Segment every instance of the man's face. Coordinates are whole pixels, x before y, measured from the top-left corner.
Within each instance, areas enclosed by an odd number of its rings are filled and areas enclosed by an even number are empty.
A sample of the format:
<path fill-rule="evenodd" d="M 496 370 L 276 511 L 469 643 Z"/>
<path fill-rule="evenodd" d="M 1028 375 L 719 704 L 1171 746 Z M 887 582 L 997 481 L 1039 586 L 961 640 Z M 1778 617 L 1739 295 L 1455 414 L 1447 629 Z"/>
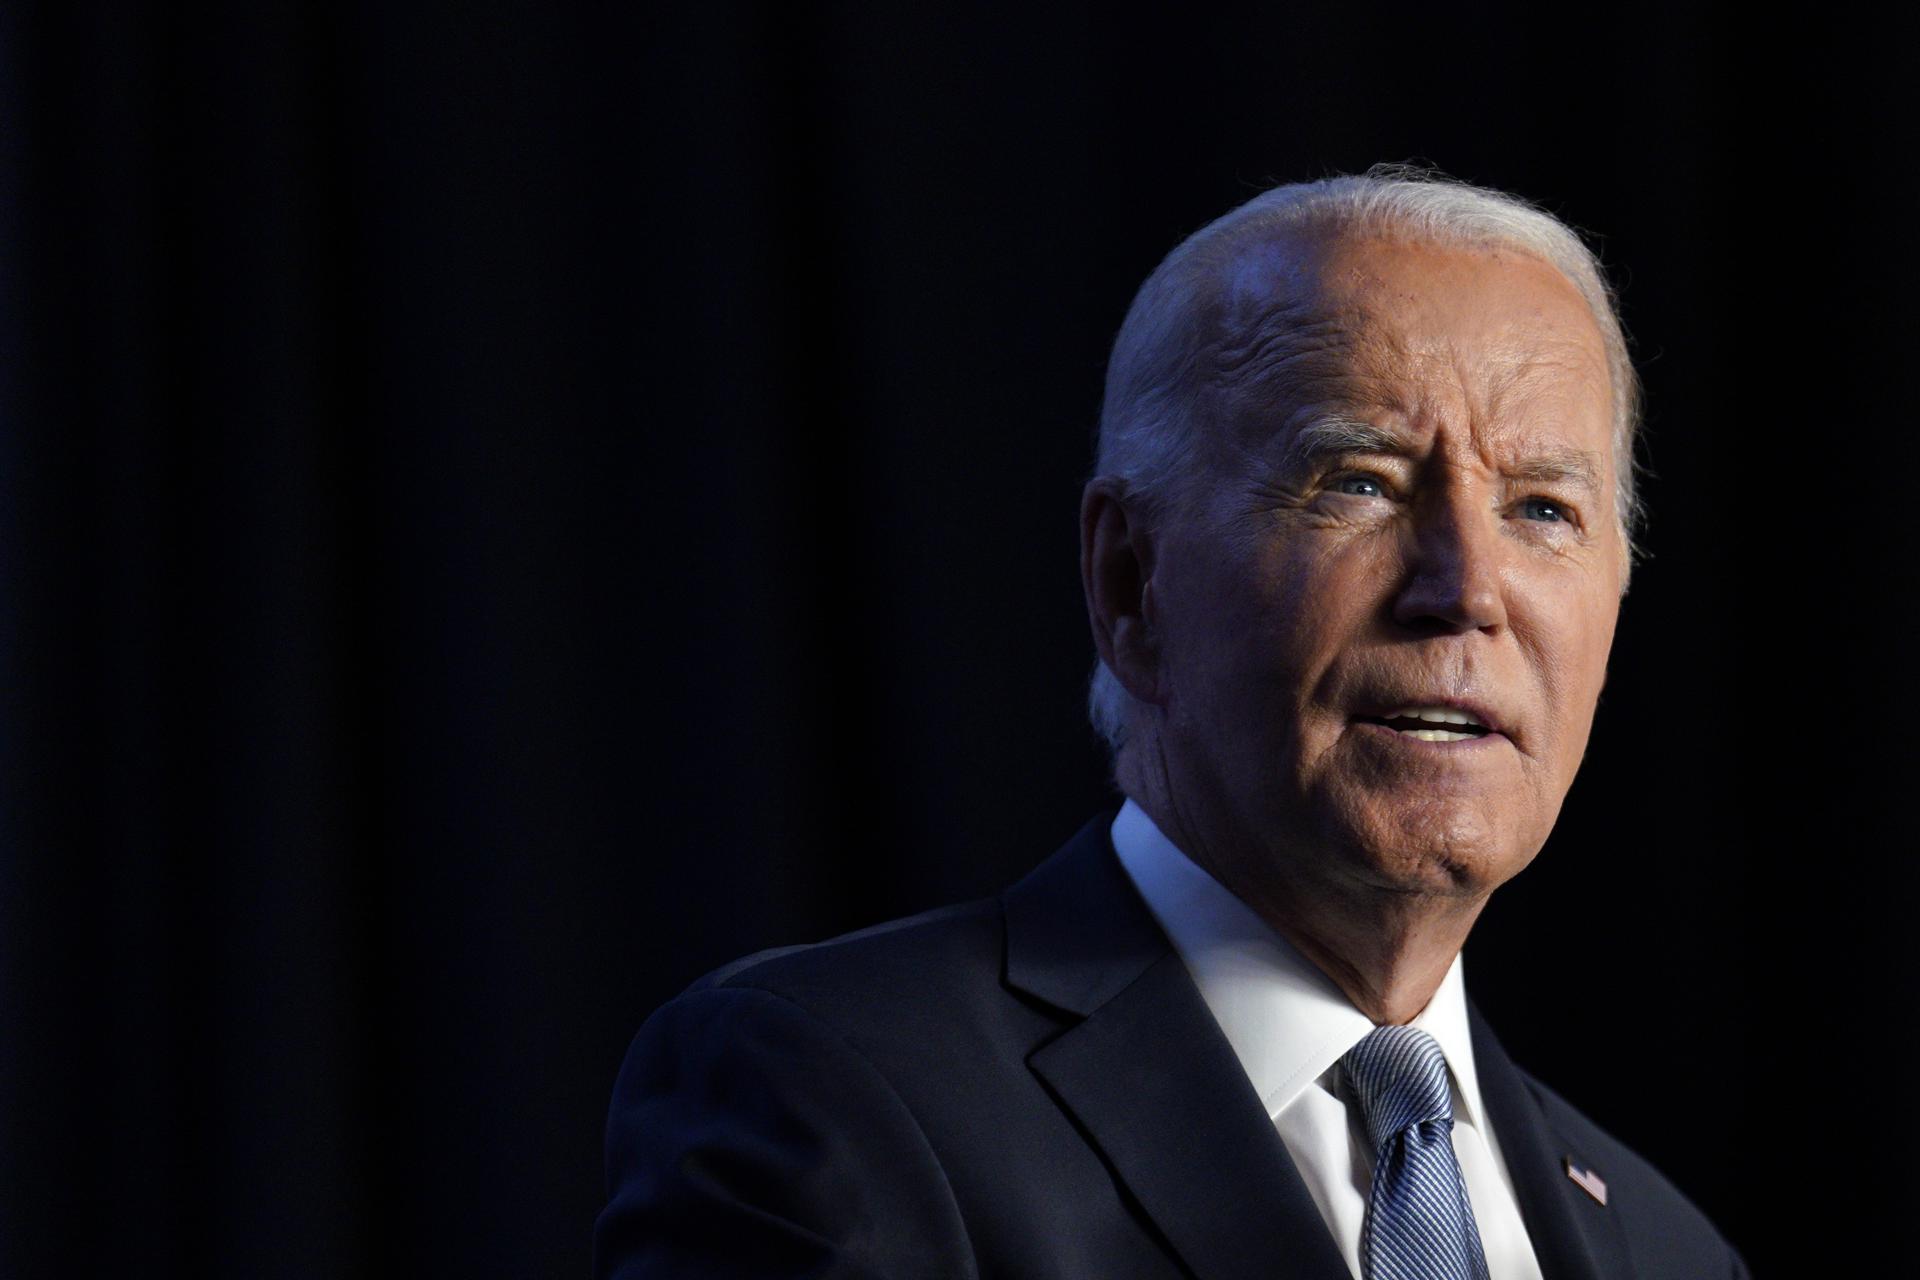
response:
<path fill-rule="evenodd" d="M 1253 859 L 1292 859 L 1295 873 L 1362 886 L 1478 897 L 1520 871 L 1545 841 L 1584 752 L 1612 638 L 1627 560 L 1615 509 L 1612 403 L 1604 343 L 1582 298 L 1553 268 L 1526 256 L 1365 239 L 1318 247 L 1276 246 L 1242 256 L 1224 312 L 1204 478 L 1165 518 L 1151 575 L 1149 617 L 1159 643 L 1163 762 L 1183 807 L 1205 806 L 1209 842 L 1237 841 Z"/>

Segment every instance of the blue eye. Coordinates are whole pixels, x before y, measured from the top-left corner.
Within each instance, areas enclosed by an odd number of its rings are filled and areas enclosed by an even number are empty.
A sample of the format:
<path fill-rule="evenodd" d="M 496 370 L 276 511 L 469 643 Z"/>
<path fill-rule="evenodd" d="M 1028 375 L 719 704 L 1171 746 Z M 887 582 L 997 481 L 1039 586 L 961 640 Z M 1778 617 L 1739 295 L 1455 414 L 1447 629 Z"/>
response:
<path fill-rule="evenodd" d="M 1545 522 L 1567 522 L 1568 516 L 1562 505 L 1547 498 L 1535 497 L 1524 500 L 1522 509 L 1528 519 Z"/>
<path fill-rule="evenodd" d="M 1383 483 L 1376 477 L 1368 475 L 1352 475 L 1339 478 L 1332 486 L 1337 492 L 1367 497 L 1384 496 L 1385 490 Z"/>

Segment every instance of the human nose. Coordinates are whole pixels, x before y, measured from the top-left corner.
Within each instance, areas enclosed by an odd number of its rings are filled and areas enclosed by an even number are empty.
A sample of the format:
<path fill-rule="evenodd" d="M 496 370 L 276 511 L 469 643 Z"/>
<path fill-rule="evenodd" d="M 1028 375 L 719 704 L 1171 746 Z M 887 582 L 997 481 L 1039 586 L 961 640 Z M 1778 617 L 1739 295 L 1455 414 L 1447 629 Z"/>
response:
<path fill-rule="evenodd" d="M 1404 627 L 1454 633 L 1497 629 L 1506 623 L 1505 598 L 1500 570 L 1501 541 L 1497 518 L 1462 494 L 1450 494 L 1437 498 L 1414 520 L 1410 572 L 1394 603 L 1394 619 Z"/>

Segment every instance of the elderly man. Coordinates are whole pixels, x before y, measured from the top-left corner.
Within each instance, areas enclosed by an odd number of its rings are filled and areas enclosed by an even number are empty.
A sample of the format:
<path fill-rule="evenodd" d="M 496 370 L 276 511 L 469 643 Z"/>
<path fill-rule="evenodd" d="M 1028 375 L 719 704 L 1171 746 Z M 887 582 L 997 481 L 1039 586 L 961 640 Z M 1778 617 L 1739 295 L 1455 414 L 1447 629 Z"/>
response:
<path fill-rule="evenodd" d="M 1583 755 L 1629 570 L 1636 385 L 1605 281 L 1577 235 L 1506 195 L 1390 169 L 1269 191 L 1188 238 L 1151 275 L 1131 307 L 1110 360 L 1097 474 L 1083 494 L 1081 566 L 1098 662 L 1091 701 L 1127 801 L 998 898 L 742 961 L 711 975 L 648 1020 L 619 1079 L 607 1138 L 611 1199 L 598 1225 L 601 1276 L 1460 1278 L 1745 1276 L 1737 1254 L 1660 1174 L 1515 1067 L 1463 994 L 1459 949 L 1491 893 L 1526 865 L 1546 839 Z"/>

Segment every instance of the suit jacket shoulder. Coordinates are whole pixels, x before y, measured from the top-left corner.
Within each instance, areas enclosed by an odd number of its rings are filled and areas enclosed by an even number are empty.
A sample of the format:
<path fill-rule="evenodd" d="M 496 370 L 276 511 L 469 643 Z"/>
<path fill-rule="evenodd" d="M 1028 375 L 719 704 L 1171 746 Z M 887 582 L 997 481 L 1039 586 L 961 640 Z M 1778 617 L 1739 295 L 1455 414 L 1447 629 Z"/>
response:
<path fill-rule="evenodd" d="M 760 953 L 714 971 L 655 1013 L 637 1035 L 616 1085 L 607 1134 L 609 1201 L 596 1227 L 596 1273 L 603 1277 L 1024 1277 L 1033 1280 L 1349 1280 L 1345 1265 L 1261 1103 L 1183 965 L 1114 857 L 1102 817 L 998 899 L 960 905 L 813 945 Z M 1663 1178 L 1513 1066 L 1475 1013 L 1482 1090 L 1549 1280 L 1742 1275 L 1730 1251 Z M 1618 1189 L 1602 1207 L 1564 1175 L 1569 1151 Z"/>
<path fill-rule="evenodd" d="M 939 1159 L 915 1115 L 877 1068 L 839 1032 L 784 996 L 752 986 L 703 985 L 660 1008 L 641 1029 L 619 1075 L 606 1136 L 610 1199 L 595 1228 L 596 1275 L 605 1277 L 970 1276 L 965 1231 Z"/>
<path fill-rule="evenodd" d="M 937 1011 L 945 1027 L 989 993 L 996 992 L 1005 944 L 999 902 L 990 899 L 947 907 L 818 942 L 763 951 L 729 963 L 691 984 L 687 993 L 734 989 L 762 990 L 802 1007 L 852 1039 L 885 1054 L 901 1037 Z"/>
<path fill-rule="evenodd" d="M 1017 1276 L 1170 1279 L 1183 1273 L 1075 1117 L 1031 1060 L 1080 1020 L 1009 980 L 1009 905 L 1005 897 L 945 909 L 809 946 L 759 953 L 709 974 L 654 1014 L 640 1030 L 617 1082 L 606 1139 L 610 1200 L 595 1229 L 599 1276 Z M 1106 896 L 1127 886 L 1096 821 L 1068 849 L 1080 851 L 1064 888 L 1108 930 L 1132 928 L 1148 959 L 1168 949 L 1140 904 Z M 1028 878 L 1048 882 L 1058 857 Z"/>

